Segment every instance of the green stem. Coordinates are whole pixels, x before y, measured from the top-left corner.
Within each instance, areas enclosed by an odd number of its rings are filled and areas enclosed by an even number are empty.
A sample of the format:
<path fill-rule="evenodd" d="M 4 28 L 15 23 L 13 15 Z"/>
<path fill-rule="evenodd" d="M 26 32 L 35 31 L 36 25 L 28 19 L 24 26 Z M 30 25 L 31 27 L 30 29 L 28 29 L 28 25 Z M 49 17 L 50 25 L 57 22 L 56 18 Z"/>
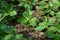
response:
<path fill-rule="evenodd" d="M 8 14 L 5 15 L 1 18 L 0 19 L 1 22 L 7 15 Z"/>

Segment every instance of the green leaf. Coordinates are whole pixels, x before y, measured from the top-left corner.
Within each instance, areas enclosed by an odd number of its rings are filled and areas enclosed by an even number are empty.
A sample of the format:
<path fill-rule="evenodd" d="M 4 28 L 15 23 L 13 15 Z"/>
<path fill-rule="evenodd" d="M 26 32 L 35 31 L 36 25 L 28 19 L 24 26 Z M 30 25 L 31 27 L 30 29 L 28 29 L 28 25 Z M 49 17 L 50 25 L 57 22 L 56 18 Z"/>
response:
<path fill-rule="evenodd" d="M 57 24 L 56 27 L 59 34 L 60 32 L 60 25 Z"/>
<path fill-rule="evenodd" d="M 34 2 L 38 2 L 38 0 L 33 0 Z"/>
<path fill-rule="evenodd" d="M 56 15 L 56 17 L 60 18 L 60 12 L 57 12 Z"/>
<path fill-rule="evenodd" d="M 38 26 L 34 29 L 37 31 L 40 31 L 45 29 L 47 27 L 45 26 Z"/>
<path fill-rule="evenodd" d="M 13 35 L 7 35 L 1 40 L 12 40 L 13 39 Z"/>
<path fill-rule="evenodd" d="M 53 17 L 54 18 L 50 18 L 48 22 L 48 25 L 50 25 L 54 23 L 56 19 Z"/>
<path fill-rule="evenodd" d="M 57 30 L 57 28 L 53 26 L 52 26 L 48 28 L 48 30 L 56 32 Z"/>
<path fill-rule="evenodd" d="M 2 16 L 2 14 L 0 14 L 0 19 Z"/>
<path fill-rule="evenodd" d="M 26 9 L 30 9 L 31 7 L 31 5 L 25 3 L 24 6 Z"/>
<path fill-rule="evenodd" d="M 54 33 L 52 31 L 48 30 L 45 32 L 45 33 L 48 38 L 54 38 Z"/>
<path fill-rule="evenodd" d="M 39 26 L 47 26 L 47 22 L 41 22 L 40 24 L 39 22 Z"/>
<path fill-rule="evenodd" d="M 29 21 L 30 25 L 35 26 L 37 25 L 37 22 L 39 22 L 39 19 L 35 17 L 30 20 Z"/>
<path fill-rule="evenodd" d="M 18 4 L 18 6 L 22 6 L 26 3 L 24 2 L 20 2 L 22 3 Z"/>
<path fill-rule="evenodd" d="M 56 33 L 54 37 L 54 40 L 60 40 L 60 34 Z"/>
<path fill-rule="evenodd" d="M 44 22 L 47 22 L 48 20 L 47 16 L 44 16 Z"/>
<path fill-rule="evenodd" d="M 45 4 L 45 1 L 42 1 L 40 2 L 41 6 L 45 6 L 46 2 Z"/>
<path fill-rule="evenodd" d="M 29 40 L 33 40 L 33 37 L 31 36 L 30 35 Z"/>
<path fill-rule="evenodd" d="M 20 17 L 16 20 L 20 23 L 26 23 L 28 20 L 27 19 L 23 17 Z"/>
<path fill-rule="evenodd" d="M 59 0 L 52 0 L 53 6 L 53 8 L 54 10 L 60 6 L 60 4 Z"/>
<path fill-rule="evenodd" d="M 0 29 L 7 33 L 13 33 L 14 29 L 13 26 L 7 26 L 2 24 L 1 26 L 0 24 Z"/>
<path fill-rule="evenodd" d="M 32 11 L 29 9 L 22 14 L 27 20 L 30 20 L 32 17 Z"/>
<path fill-rule="evenodd" d="M 38 26 L 34 29 L 38 31 L 40 30 L 40 31 L 45 29 L 47 26 L 46 24 L 48 23 L 44 22 L 42 23 L 40 23 L 39 26 Z"/>
<path fill-rule="evenodd" d="M 54 16 L 54 11 L 50 11 L 50 15 Z"/>
<path fill-rule="evenodd" d="M 23 36 L 23 34 L 18 34 L 14 37 L 17 39 L 21 39 Z"/>
<path fill-rule="evenodd" d="M 23 1 L 27 1 L 25 0 L 20 0 Z"/>
<path fill-rule="evenodd" d="M 18 34 L 15 36 L 15 40 L 26 40 L 26 38 L 22 35 L 24 34 Z"/>
<path fill-rule="evenodd" d="M 12 11 L 10 11 L 9 15 L 12 16 L 18 15 L 16 14 L 18 13 L 14 10 Z"/>

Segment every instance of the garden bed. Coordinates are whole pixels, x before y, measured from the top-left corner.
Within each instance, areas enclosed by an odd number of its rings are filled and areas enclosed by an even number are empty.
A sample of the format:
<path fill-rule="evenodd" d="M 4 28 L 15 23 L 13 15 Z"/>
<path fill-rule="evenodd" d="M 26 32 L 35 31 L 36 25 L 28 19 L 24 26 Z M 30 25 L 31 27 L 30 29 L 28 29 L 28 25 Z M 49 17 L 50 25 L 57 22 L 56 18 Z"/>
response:
<path fill-rule="evenodd" d="M 0 40 L 60 40 L 60 1 L 58 0 L 0 0 L 0 33 L 1 31 L 0 36 Z"/>

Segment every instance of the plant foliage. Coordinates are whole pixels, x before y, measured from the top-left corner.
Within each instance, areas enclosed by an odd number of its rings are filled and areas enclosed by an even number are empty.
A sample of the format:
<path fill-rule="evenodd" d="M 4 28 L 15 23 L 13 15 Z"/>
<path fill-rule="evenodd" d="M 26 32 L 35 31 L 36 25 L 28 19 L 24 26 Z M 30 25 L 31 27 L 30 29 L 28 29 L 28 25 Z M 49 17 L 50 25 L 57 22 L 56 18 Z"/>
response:
<path fill-rule="evenodd" d="M 27 28 L 32 27 L 33 27 L 35 31 L 43 31 L 47 37 L 50 38 L 52 38 L 54 40 L 60 40 L 60 0 L 0 0 L 0 40 L 27 40 L 27 39 L 24 34 L 19 33 L 21 34 L 19 34 L 17 29 L 15 28 L 16 24 L 19 24 L 17 23 L 21 24 L 25 24 Z M 28 37 L 29 40 L 33 40 L 33 37 Z M 19 8 L 22 7 L 23 7 L 23 9 Z M 44 30 L 46 31 L 44 32 L 43 30 Z M 25 7 L 25 11 L 24 9 Z"/>

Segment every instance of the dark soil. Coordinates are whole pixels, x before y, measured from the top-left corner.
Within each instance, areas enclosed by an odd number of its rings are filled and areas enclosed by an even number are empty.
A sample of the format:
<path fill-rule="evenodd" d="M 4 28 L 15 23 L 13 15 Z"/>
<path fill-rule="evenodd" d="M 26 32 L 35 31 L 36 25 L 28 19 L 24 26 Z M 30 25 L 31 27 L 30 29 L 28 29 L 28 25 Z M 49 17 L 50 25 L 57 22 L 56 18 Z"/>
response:
<path fill-rule="evenodd" d="M 50 39 L 46 37 L 45 33 L 40 31 L 35 31 L 33 27 L 27 28 L 26 29 L 26 25 L 22 24 L 21 26 L 21 24 L 17 24 L 15 27 L 18 31 L 18 33 L 20 33 L 26 36 L 27 40 L 31 35 L 33 38 L 33 40 L 50 40 Z"/>

